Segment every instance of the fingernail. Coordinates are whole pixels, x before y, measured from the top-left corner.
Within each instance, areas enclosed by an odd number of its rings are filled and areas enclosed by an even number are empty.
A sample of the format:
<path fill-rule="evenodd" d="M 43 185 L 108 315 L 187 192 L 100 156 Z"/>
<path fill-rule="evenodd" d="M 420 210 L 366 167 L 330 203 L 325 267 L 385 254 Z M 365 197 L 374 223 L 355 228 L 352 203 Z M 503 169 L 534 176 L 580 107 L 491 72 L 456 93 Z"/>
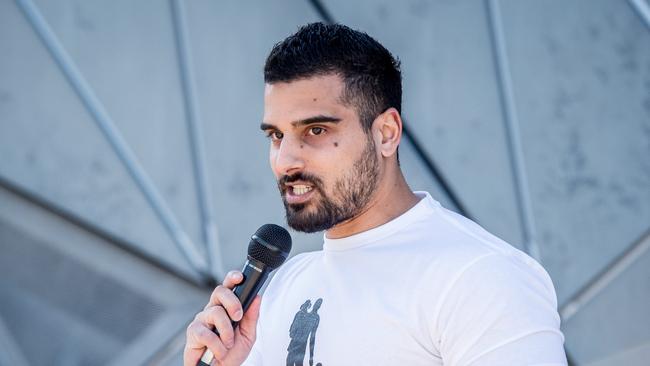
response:
<path fill-rule="evenodd" d="M 242 318 L 243 314 L 242 310 L 237 310 L 234 315 L 236 321 L 240 320 Z"/>
<path fill-rule="evenodd" d="M 226 344 L 226 348 L 231 349 L 234 345 L 234 341 L 230 340 L 232 341 L 227 342 Z"/>

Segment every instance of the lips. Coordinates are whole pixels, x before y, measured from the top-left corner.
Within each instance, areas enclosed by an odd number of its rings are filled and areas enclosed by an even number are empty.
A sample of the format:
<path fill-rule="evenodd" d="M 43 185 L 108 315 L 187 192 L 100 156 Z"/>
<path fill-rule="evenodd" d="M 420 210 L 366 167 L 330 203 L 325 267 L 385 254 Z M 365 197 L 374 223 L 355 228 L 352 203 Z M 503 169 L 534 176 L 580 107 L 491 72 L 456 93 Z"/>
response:
<path fill-rule="evenodd" d="M 313 194 L 315 186 L 301 182 L 294 182 L 292 183 L 287 183 L 285 186 L 285 193 L 284 197 L 287 203 L 292 204 L 299 204 L 307 202 Z"/>

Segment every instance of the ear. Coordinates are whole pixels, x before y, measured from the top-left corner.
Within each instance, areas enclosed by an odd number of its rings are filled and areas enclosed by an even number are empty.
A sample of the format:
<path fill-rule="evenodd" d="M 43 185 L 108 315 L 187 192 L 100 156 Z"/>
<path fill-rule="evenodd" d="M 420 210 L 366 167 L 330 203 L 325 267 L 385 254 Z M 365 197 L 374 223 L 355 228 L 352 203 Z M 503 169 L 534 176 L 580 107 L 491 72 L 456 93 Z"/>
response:
<path fill-rule="evenodd" d="M 377 146 L 383 157 L 390 157 L 396 154 L 397 149 L 401 140 L 402 130 L 402 122 L 400 114 L 396 109 L 391 107 L 377 117 L 373 123 L 373 132 L 380 142 Z"/>

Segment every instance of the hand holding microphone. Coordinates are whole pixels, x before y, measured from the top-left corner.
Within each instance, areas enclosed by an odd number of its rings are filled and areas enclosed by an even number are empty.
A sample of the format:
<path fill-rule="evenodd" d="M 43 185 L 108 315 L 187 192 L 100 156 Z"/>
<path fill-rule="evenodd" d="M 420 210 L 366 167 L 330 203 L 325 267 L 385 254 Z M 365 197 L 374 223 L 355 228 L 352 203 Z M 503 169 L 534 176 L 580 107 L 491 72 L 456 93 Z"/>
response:
<path fill-rule="evenodd" d="M 286 259 L 291 249 L 291 237 L 285 229 L 276 225 L 268 224 L 259 228 L 251 238 L 248 249 L 248 259 L 241 272 L 233 271 L 226 276 L 223 283 L 214 290 L 208 303 L 202 312 L 198 313 L 187 329 L 187 338 L 184 353 L 184 366 L 198 366 L 210 365 L 214 357 L 222 365 L 240 365 L 248 356 L 256 338 L 256 328 L 261 300 L 257 294 L 271 271 L 280 266 Z"/>

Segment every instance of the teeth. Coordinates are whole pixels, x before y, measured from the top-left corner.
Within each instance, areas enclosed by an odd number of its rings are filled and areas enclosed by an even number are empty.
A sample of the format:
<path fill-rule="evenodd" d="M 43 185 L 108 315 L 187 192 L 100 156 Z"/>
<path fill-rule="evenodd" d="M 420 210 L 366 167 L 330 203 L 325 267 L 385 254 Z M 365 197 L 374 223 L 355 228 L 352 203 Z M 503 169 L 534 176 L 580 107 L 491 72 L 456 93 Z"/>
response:
<path fill-rule="evenodd" d="M 296 185 L 292 187 L 294 195 L 302 195 L 312 190 L 312 187 L 305 185 Z"/>

